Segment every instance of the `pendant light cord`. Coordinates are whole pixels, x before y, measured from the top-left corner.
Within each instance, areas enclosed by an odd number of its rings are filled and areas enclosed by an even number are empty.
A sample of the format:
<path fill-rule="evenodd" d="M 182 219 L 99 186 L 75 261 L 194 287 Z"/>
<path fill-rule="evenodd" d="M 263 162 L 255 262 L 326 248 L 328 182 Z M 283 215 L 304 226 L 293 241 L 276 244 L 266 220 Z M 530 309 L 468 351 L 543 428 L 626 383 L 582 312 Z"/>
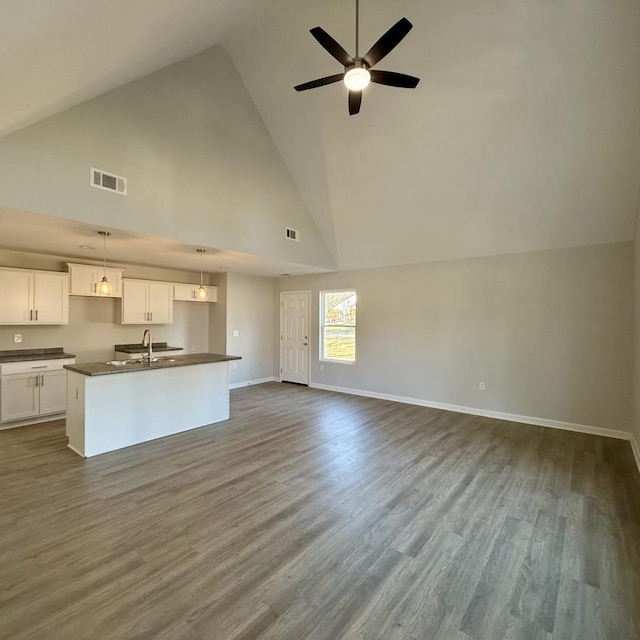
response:
<path fill-rule="evenodd" d="M 103 275 L 106 279 L 106 233 L 107 232 L 103 233 Z"/>

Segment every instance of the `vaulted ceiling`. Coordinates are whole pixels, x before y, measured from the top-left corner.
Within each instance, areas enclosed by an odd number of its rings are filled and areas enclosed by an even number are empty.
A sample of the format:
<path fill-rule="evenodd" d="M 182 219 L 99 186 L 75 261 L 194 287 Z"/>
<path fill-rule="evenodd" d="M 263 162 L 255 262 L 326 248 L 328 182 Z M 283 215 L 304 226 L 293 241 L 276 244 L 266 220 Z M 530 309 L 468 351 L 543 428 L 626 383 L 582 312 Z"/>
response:
<path fill-rule="evenodd" d="M 366 90 L 360 115 L 348 116 L 345 87 L 337 84 L 297 94 L 292 85 L 343 70 L 307 32 L 319 24 L 353 53 L 354 10 L 351 0 L 164 0 L 160 1 L 98 0 L 10 0 L 4 3 L 0 32 L 1 136 L 219 43 L 228 51 L 301 195 L 341 269 L 422 262 L 631 240 L 637 214 L 640 179 L 640 2 L 636 0 L 420 0 L 361 0 L 361 49 L 365 49 L 403 15 L 415 25 L 407 37 L 378 67 L 418 75 L 422 81 L 414 91 L 372 85 Z"/>

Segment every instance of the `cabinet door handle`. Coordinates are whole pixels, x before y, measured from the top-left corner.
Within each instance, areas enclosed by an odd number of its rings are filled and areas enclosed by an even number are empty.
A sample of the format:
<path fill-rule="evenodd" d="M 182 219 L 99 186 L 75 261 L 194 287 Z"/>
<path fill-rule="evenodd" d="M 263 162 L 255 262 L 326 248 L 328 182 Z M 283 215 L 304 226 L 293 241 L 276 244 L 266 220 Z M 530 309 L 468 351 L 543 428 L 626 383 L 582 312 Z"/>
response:
<path fill-rule="evenodd" d="M 41 378 L 41 386 L 44 387 L 44 374 L 40 374 Z"/>
<path fill-rule="evenodd" d="M 150 313 L 150 318 L 151 322 L 153 318 L 153 315 L 151 311 Z"/>
<path fill-rule="evenodd" d="M 33 318 L 33 310 L 29 310 L 29 320 L 31 321 Z"/>
<path fill-rule="evenodd" d="M 35 378 L 35 386 L 37 387 L 39 386 L 39 382 L 40 376 L 38 373 Z"/>
<path fill-rule="evenodd" d="M 35 310 L 35 320 L 38 321 L 38 310 Z"/>

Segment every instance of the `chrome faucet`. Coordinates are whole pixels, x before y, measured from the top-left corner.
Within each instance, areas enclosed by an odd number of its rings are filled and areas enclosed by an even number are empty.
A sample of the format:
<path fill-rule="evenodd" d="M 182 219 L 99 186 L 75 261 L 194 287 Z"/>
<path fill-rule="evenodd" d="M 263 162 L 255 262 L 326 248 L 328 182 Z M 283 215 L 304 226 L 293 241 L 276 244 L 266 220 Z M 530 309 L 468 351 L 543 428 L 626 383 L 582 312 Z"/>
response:
<path fill-rule="evenodd" d="M 147 353 L 143 353 L 143 361 L 151 362 L 153 356 L 152 347 L 152 338 L 151 333 L 149 329 L 145 329 L 143 334 L 142 345 L 144 347 L 148 347 Z"/>

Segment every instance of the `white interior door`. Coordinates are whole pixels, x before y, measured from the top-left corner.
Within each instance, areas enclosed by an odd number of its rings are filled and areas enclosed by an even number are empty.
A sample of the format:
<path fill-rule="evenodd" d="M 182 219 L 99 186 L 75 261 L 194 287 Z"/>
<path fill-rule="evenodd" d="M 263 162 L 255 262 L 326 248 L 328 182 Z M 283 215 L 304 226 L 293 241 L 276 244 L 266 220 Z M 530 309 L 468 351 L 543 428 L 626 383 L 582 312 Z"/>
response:
<path fill-rule="evenodd" d="M 280 329 L 281 333 L 281 351 L 280 356 L 282 381 L 309 385 L 309 325 L 310 291 L 304 292 L 282 292 L 280 297 L 281 315 Z"/>

